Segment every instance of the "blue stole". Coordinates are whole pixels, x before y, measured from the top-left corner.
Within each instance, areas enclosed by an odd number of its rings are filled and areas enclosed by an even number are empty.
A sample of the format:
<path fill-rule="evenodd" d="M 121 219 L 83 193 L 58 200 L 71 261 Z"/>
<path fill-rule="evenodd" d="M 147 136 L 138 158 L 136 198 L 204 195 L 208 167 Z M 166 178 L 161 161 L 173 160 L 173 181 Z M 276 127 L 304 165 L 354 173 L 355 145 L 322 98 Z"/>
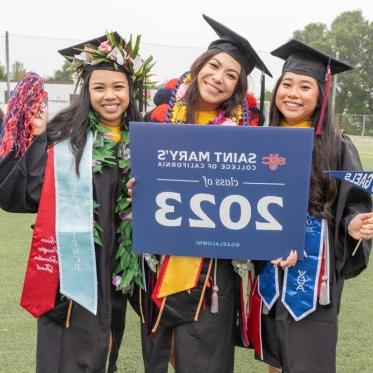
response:
<path fill-rule="evenodd" d="M 258 292 L 262 299 L 268 310 L 270 310 L 278 298 L 280 294 L 279 288 L 278 271 L 278 267 L 274 267 L 271 262 L 266 262 L 265 266 L 258 277 Z"/>
<path fill-rule="evenodd" d="M 94 314 L 97 314 L 97 280 L 95 250 L 93 235 L 93 197 L 92 174 L 92 144 L 93 138 L 92 133 L 88 132 L 87 138 L 79 168 L 80 173 L 78 177 L 75 170 L 75 158 L 71 150 L 69 139 L 55 144 L 55 162 L 54 166 L 55 174 L 56 200 L 56 238 L 59 263 L 60 283 L 60 293 L 73 300 Z"/>
<path fill-rule="evenodd" d="M 296 266 L 284 269 L 284 277 L 281 301 L 295 320 L 301 320 L 316 309 L 319 278 L 321 268 L 323 252 L 323 245 L 328 244 L 325 239 L 327 227 L 326 221 L 318 219 L 308 214 L 307 221 L 305 243 L 305 256 L 303 260 L 298 260 Z M 278 284 L 278 270 L 268 261 L 259 275 L 259 293 L 268 309 L 270 309 L 279 297 Z"/>

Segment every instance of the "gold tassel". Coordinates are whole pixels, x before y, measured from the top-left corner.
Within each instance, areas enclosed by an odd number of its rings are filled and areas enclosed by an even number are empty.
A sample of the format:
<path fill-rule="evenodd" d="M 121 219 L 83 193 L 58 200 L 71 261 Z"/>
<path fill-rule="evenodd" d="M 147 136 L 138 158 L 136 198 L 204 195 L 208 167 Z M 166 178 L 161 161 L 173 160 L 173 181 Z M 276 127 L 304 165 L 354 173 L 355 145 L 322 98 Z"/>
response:
<path fill-rule="evenodd" d="M 161 320 L 161 316 L 162 316 L 166 301 L 167 297 L 164 297 L 162 301 L 160 309 L 158 315 L 157 319 L 153 328 L 151 331 L 153 333 L 155 333 L 158 327 Z"/>
<path fill-rule="evenodd" d="M 69 304 L 67 314 L 65 326 L 65 328 L 69 328 L 70 326 L 70 322 L 72 310 L 73 301 L 71 300 L 69 300 Z"/>
<path fill-rule="evenodd" d="M 200 298 L 198 306 L 195 314 L 194 321 L 197 321 L 198 319 L 201 308 L 205 293 L 207 285 L 210 275 L 212 264 L 213 259 L 210 259 L 208 270 L 207 272 L 205 281 L 202 289 Z"/>

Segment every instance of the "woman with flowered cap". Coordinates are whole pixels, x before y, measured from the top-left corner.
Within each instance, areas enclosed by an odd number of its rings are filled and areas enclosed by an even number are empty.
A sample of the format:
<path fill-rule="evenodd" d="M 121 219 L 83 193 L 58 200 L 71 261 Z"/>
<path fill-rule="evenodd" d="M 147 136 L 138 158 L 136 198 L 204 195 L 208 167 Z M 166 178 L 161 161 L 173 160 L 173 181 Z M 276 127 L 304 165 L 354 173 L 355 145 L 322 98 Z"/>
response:
<path fill-rule="evenodd" d="M 332 373 L 336 371 L 336 349 L 338 330 L 338 317 L 344 280 L 355 277 L 367 267 L 373 233 L 372 197 L 366 192 L 329 176 L 325 171 L 337 170 L 356 171 L 362 170 L 358 152 L 349 138 L 343 135 L 333 119 L 328 99 L 331 82 L 331 75 L 350 70 L 350 66 L 334 59 L 296 40 L 291 40 L 271 53 L 285 60 L 282 73 L 275 86 L 269 121 L 272 126 L 315 129 L 307 222 L 305 232 L 304 258 L 289 268 L 282 268 L 281 262 L 254 262 L 257 276 L 251 299 L 250 328 L 251 338 L 254 343 L 256 357 L 270 365 L 269 372 L 298 373 Z"/>
<path fill-rule="evenodd" d="M 118 354 L 123 335 L 127 296 L 132 293 L 135 284 L 140 285 L 141 279 L 137 256 L 132 252 L 131 229 L 131 205 L 127 200 L 126 183 L 129 177 L 128 122 L 142 120 L 135 99 L 140 84 L 148 74 L 152 64 L 151 57 L 144 61 L 139 56 L 139 38 L 125 42 L 116 32 L 60 51 L 71 63 L 71 70 L 81 84 L 80 93 L 71 105 L 46 123 L 46 106 L 47 96 L 40 77 L 33 73 L 27 74 L 17 87 L 10 102 L 0 145 L 0 151 L 5 157 L 0 167 L 0 208 L 10 212 L 38 212 L 37 216 L 21 301 L 22 306 L 38 319 L 36 371 L 40 373 L 115 372 Z"/>
<path fill-rule="evenodd" d="M 166 373 L 170 357 L 177 373 L 203 372 L 226 373 L 233 372 L 235 343 L 236 339 L 236 286 L 237 276 L 230 260 L 167 256 L 162 258 L 146 254 L 145 259 L 148 265 L 146 272 L 147 292 L 141 291 L 142 342 L 145 371 L 149 373 Z M 206 51 L 192 65 L 190 71 L 179 78 L 172 80 L 154 96 L 154 100 L 158 105 L 151 113 L 151 121 L 165 123 L 195 123 L 203 125 L 216 125 L 243 126 L 258 125 L 259 115 L 254 97 L 247 95 L 247 76 L 256 67 L 265 73 L 271 75 L 247 40 L 225 26 L 208 17 L 204 16 L 206 20 L 218 34 L 220 38 L 212 43 Z M 131 196 L 134 178 L 128 184 Z M 166 283 L 168 284 L 167 296 L 163 290 Z"/>

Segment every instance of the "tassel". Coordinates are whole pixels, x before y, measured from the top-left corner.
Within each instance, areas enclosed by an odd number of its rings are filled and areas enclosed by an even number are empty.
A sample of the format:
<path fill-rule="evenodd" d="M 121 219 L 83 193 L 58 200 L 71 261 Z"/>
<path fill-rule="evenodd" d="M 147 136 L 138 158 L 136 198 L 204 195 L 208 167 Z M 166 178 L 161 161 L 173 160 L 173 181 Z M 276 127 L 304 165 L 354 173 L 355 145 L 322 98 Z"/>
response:
<path fill-rule="evenodd" d="M 142 298 L 142 290 L 140 286 L 138 287 L 139 291 L 139 306 L 141 319 L 141 323 L 144 324 L 145 324 L 145 319 L 143 311 Z M 146 292 L 146 288 L 144 291 Z"/>
<path fill-rule="evenodd" d="M 253 272 L 251 271 L 247 273 L 246 277 L 247 281 L 246 292 L 247 297 L 251 297 L 250 296 L 253 286 L 253 284 L 255 276 Z"/>
<path fill-rule="evenodd" d="M 328 305 L 330 302 L 330 300 L 328 296 L 328 288 L 327 290 L 328 276 L 323 275 L 322 280 L 320 287 L 319 304 L 322 305 Z"/>
<path fill-rule="evenodd" d="M 324 273 L 321 280 L 320 290 L 319 297 L 319 304 L 324 306 L 330 304 L 330 288 L 329 279 L 330 275 L 329 256 L 329 248 L 328 227 L 327 223 L 325 220 L 325 224 L 324 247 L 324 253 L 323 251 L 324 259 Z"/>
<path fill-rule="evenodd" d="M 322 128 L 327 105 L 329 96 L 330 95 L 331 81 L 331 73 L 330 62 L 330 58 L 327 66 L 327 70 L 325 78 L 325 83 L 324 96 L 322 102 L 320 113 L 320 117 L 316 127 L 316 132 L 315 132 L 317 136 L 321 136 L 322 132 Z"/>
<path fill-rule="evenodd" d="M 217 314 L 219 310 L 218 297 L 218 293 L 219 289 L 217 285 L 217 259 L 215 259 L 214 274 L 214 284 L 212 288 L 213 291 L 211 297 L 211 306 L 210 310 L 212 314 Z"/>
<path fill-rule="evenodd" d="M 145 258 L 143 254 L 141 256 L 141 267 L 142 277 L 142 281 L 145 294 L 147 292 L 146 281 L 145 264 Z M 141 296 L 141 291 L 140 293 L 140 298 Z"/>
<path fill-rule="evenodd" d="M 212 289 L 213 289 L 212 295 L 211 298 L 211 313 L 213 314 L 217 314 L 219 310 L 218 297 L 218 290 L 219 290 L 217 286 L 215 284 Z"/>
<path fill-rule="evenodd" d="M 243 277 L 241 281 L 242 285 L 242 289 L 244 305 L 246 307 L 245 314 L 247 319 L 249 318 L 250 314 L 250 297 L 253 285 L 252 273 L 251 271 L 247 273 L 245 277 Z M 247 282 L 247 283 L 244 282 L 248 281 Z"/>
<path fill-rule="evenodd" d="M 269 310 L 263 301 L 262 308 L 262 313 L 263 315 L 267 315 L 269 314 Z"/>
<path fill-rule="evenodd" d="M 70 322 L 72 310 L 73 301 L 71 300 L 69 300 L 69 303 L 68 308 L 66 321 L 65 326 L 66 329 L 70 327 Z"/>
<path fill-rule="evenodd" d="M 261 82 L 260 101 L 259 120 L 259 126 L 263 126 L 265 121 L 264 114 L 265 95 L 265 74 L 266 73 L 262 72 L 261 78 Z"/>
<path fill-rule="evenodd" d="M 208 283 L 209 283 L 209 279 L 211 271 L 212 263 L 213 259 L 210 259 L 205 281 L 203 286 L 199 302 L 194 318 L 194 321 L 198 321 L 198 319 L 202 304 L 204 300 L 206 288 Z"/>

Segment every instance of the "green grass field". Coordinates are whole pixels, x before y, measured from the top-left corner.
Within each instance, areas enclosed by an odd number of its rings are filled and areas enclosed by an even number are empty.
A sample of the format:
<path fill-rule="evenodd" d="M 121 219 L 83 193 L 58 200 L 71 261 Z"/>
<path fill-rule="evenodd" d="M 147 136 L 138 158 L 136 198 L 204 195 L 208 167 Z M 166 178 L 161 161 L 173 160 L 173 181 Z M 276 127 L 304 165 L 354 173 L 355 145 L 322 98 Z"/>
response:
<path fill-rule="evenodd" d="M 19 306 L 19 301 L 31 235 L 30 225 L 34 222 L 35 216 L 20 214 L 8 214 L 0 211 L 0 373 L 31 373 L 35 371 L 36 327 L 36 321 Z M 340 317 L 338 351 L 337 358 L 338 362 L 337 373 L 372 373 L 373 365 L 373 269 L 372 265 L 357 279 L 346 281 L 342 302 Z M 119 373 L 138 373 L 143 372 L 139 332 L 139 319 L 130 309 L 127 315 L 127 326 L 119 362 Z M 235 373 L 256 373 L 267 372 L 266 366 L 254 361 L 251 350 L 236 349 Z M 353 139 L 359 150 L 365 170 L 373 171 L 373 138 L 357 138 Z"/>

